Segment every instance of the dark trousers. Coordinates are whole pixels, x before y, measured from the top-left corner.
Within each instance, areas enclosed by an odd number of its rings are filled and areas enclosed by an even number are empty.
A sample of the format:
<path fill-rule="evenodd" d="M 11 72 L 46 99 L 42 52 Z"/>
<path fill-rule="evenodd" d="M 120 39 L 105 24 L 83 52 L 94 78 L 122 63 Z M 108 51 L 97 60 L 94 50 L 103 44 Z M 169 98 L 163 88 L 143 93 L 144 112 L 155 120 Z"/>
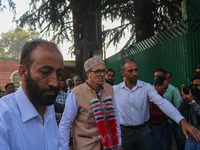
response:
<path fill-rule="evenodd" d="M 165 143 L 166 141 L 165 146 L 165 150 L 172 150 L 172 134 L 174 135 L 176 142 L 176 144 L 177 150 L 184 150 L 185 141 L 184 136 L 182 133 L 181 126 L 176 123 L 177 122 L 172 121 L 171 125 L 169 122 L 166 126 Z"/>
<path fill-rule="evenodd" d="M 151 124 L 149 125 L 152 131 L 151 136 L 152 142 L 152 146 L 153 150 L 164 150 L 165 139 L 165 135 L 166 125 L 165 123 L 160 123 L 162 124 Z"/>
<path fill-rule="evenodd" d="M 151 131 L 148 125 L 145 126 L 138 129 L 126 128 L 128 127 L 121 126 L 122 145 L 123 150 L 152 150 L 152 146 L 150 133 Z"/>

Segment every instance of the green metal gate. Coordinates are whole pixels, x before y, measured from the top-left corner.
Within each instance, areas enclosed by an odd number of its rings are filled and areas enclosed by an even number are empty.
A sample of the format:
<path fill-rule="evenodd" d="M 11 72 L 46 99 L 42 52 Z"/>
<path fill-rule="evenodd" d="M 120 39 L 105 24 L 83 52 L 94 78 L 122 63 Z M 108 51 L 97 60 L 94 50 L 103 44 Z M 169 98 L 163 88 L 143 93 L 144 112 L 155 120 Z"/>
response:
<path fill-rule="evenodd" d="M 191 0 L 189 4 L 185 3 L 188 1 L 183 1 L 183 7 L 185 11 L 183 11 L 183 18 L 186 18 L 187 20 L 179 25 L 156 35 L 139 43 L 133 44 L 131 48 L 123 50 L 111 57 L 105 60 L 106 66 L 108 68 L 113 68 L 116 73 L 115 80 L 115 84 L 122 82 L 122 77 L 120 71 L 121 71 L 120 67 L 122 62 L 127 59 L 133 59 L 137 63 L 139 70 L 139 79 L 153 84 L 154 76 L 154 70 L 158 68 L 162 68 L 168 71 L 172 72 L 173 76 L 172 85 L 180 88 L 181 84 L 185 83 L 186 84 L 190 84 L 190 78 L 193 72 L 195 72 L 197 65 L 200 64 L 200 4 L 200 0 Z M 191 15 L 191 10 L 196 15 Z M 195 6 L 195 10 L 194 10 L 193 6 Z M 190 15 L 184 16 L 186 14 Z M 187 13 L 184 12 L 187 11 Z"/>

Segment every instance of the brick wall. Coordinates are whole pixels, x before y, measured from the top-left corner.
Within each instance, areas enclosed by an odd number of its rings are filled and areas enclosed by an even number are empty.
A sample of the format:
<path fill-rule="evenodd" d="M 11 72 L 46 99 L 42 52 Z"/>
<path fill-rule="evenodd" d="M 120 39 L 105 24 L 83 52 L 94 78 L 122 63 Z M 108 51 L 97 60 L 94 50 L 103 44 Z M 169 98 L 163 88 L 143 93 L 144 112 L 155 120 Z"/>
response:
<path fill-rule="evenodd" d="M 15 75 L 18 74 L 19 62 L 20 61 L 0 61 L 0 85 L 2 90 L 5 90 L 4 87 L 7 83 L 14 82 L 12 81 L 12 77 L 15 73 Z"/>
<path fill-rule="evenodd" d="M 20 61 L 0 61 L 0 85 L 2 90 L 5 90 L 4 87 L 7 83 L 13 82 L 15 85 L 17 89 L 19 86 L 19 84 L 21 80 L 18 74 L 19 62 Z M 72 77 L 72 76 L 76 74 L 75 67 L 75 62 L 73 61 L 65 61 L 64 64 L 65 68 L 64 66 L 63 80 L 64 78 L 65 80 Z"/>

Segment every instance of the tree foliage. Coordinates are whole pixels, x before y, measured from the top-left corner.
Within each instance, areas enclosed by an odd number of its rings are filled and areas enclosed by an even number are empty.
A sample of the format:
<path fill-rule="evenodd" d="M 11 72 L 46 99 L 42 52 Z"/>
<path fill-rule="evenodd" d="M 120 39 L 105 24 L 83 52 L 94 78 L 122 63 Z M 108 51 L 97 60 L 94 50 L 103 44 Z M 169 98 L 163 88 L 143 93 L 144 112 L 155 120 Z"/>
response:
<path fill-rule="evenodd" d="M 16 22 L 22 27 L 26 25 L 31 28 L 40 29 L 42 33 L 48 36 L 52 35 L 54 42 L 58 43 L 62 43 L 67 40 L 73 42 L 73 47 L 76 58 L 76 70 L 78 74 L 83 75 L 83 64 L 85 60 L 94 55 L 94 53 L 100 54 L 102 50 L 102 45 L 105 39 L 109 39 L 107 46 L 112 43 L 112 44 L 116 45 L 120 44 L 120 39 L 125 36 L 128 31 L 131 36 L 127 38 L 127 42 L 123 48 L 127 48 L 134 43 L 145 39 L 152 36 L 156 33 L 173 26 L 181 21 L 181 0 L 68 0 L 70 1 L 62 0 L 31 0 L 29 10 L 24 13 Z M 101 27 L 101 18 L 113 21 L 117 20 L 121 22 L 120 26 L 102 32 Z"/>
<path fill-rule="evenodd" d="M 19 27 L 16 27 L 16 28 L 7 32 L 1 34 L 0 45 L 0 59 L 14 59 L 18 60 L 20 56 L 20 52 L 24 44 L 29 41 L 33 39 L 35 39 L 39 38 L 39 33 L 36 32 L 31 30 L 31 31 L 28 32 L 24 30 Z"/>
<path fill-rule="evenodd" d="M 131 32 L 131 37 L 127 40 L 126 47 L 135 42 L 140 41 L 168 28 L 173 26 L 181 21 L 181 0 L 101 0 L 101 3 L 94 3 L 96 10 L 93 10 L 93 13 L 101 13 L 104 19 L 109 19 L 113 21 L 118 20 L 122 21 L 118 27 L 104 31 L 104 39 L 109 36 L 110 42 L 107 44 L 114 43 L 115 46 L 118 44 L 120 39 L 125 35 L 125 31 Z M 72 18 L 70 14 L 72 9 L 73 8 L 80 11 L 82 6 L 90 6 L 92 1 L 78 0 L 78 3 L 76 3 L 77 0 L 66 1 L 64 0 L 42 0 L 44 1 L 36 0 L 32 0 L 30 4 L 30 10 L 25 13 L 19 20 L 21 26 L 27 24 L 31 26 L 38 27 L 46 34 L 49 35 L 53 30 L 53 40 L 56 40 L 57 43 L 62 42 L 66 39 L 71 41 L 73 38 L 73 34 L 74 30 L 72 26 L 72 19 L 79 19 L 77 18 Z M 90 14 L 91 9 L 86 10 Z"/>
<path fill-rule="evenodd" d="M 69 36 L 72 32 L 73 31 L 72 26 L 71 7 L 70 3 L 64 0 L 37 0 L 32 0 L 30 3 L 30 9 L 23 14 L 19 19 L 17 22 L 22 28 L 26 25 L 32 28 L 36 29 L 36 28 L 41 30 L 41 31 L 44 35 L 48 36 L 52 35 L 52 40 L 53 40 L 57 43 L 61 43 L 65 40 L 69 40 L 70 42 L 71 38 Z"/>
<path fill-rule="evenodd" d="M 12 1 L 14 0 L 7 0 L 8 6 L 9 4 L 9 9 L 13 11 L 15 14 L 16 12 L 16 6 L 14 2 Z M 5 6 L 4 2 L 1 1 L 3 0 L 0 0 L 0 11 L 4 11 L 2 10 L 6 8 L 6 4 Z"/>
<path fill-rule="evenodd" d="M 127 30 L 131 33 L 131 35 L 124 47 L 125 48 L 136 42 L 143 40 L 152 36 L 156 33 L 160 32 L 174 26 L 182 21 L 181 12 L 181 1 L 183 0 L 120 0 L 106 0 L 103 7 L 102 12 L 103 17 L 106 19 L 114 20 L 118 19 L 121 21 L 121 25 L 119 27 L 105 31 L 104 35 L 109 37 L 110 39 L 110 43 L 114 42 L 114 43 L 118 44 L 119 40 Z M 113 3 L 116 2 L 115 4 Z"/>

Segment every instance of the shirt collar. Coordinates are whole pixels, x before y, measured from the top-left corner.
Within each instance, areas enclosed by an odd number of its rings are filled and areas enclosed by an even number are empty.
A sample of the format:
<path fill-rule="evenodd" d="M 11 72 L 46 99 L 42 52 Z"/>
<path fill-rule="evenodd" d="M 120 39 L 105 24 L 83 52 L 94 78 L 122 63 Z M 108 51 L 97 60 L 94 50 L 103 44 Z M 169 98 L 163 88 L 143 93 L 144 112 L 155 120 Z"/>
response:
<path fill-rule="evenodd" d="M 39 116 L 39 114 L 28 98 L 26 96 L 21 86 L 20 86 L 16 92 L 15 93 L 16 101 L 20 111 L 22 117 L 22 121 L 25 122 L 37 116 Z M 50 117 L 53 113 L 51 109 L 50 110 L 50 106 L 46 107 L 45 113 L 45 117 L 50 118 Z"/>
<path fill-rule="evenodd" d="M 137 83 L 135 87 L 134 86 L 132 90 L 136 89 L 138 87 L 142 87 L 143 85 L 143 83 L 139 80 L 137 80 Z M 121 87 L 122 88 L 127 88 L 130 89 L 126 86 L 125 81 L 123 81 Z"/>

